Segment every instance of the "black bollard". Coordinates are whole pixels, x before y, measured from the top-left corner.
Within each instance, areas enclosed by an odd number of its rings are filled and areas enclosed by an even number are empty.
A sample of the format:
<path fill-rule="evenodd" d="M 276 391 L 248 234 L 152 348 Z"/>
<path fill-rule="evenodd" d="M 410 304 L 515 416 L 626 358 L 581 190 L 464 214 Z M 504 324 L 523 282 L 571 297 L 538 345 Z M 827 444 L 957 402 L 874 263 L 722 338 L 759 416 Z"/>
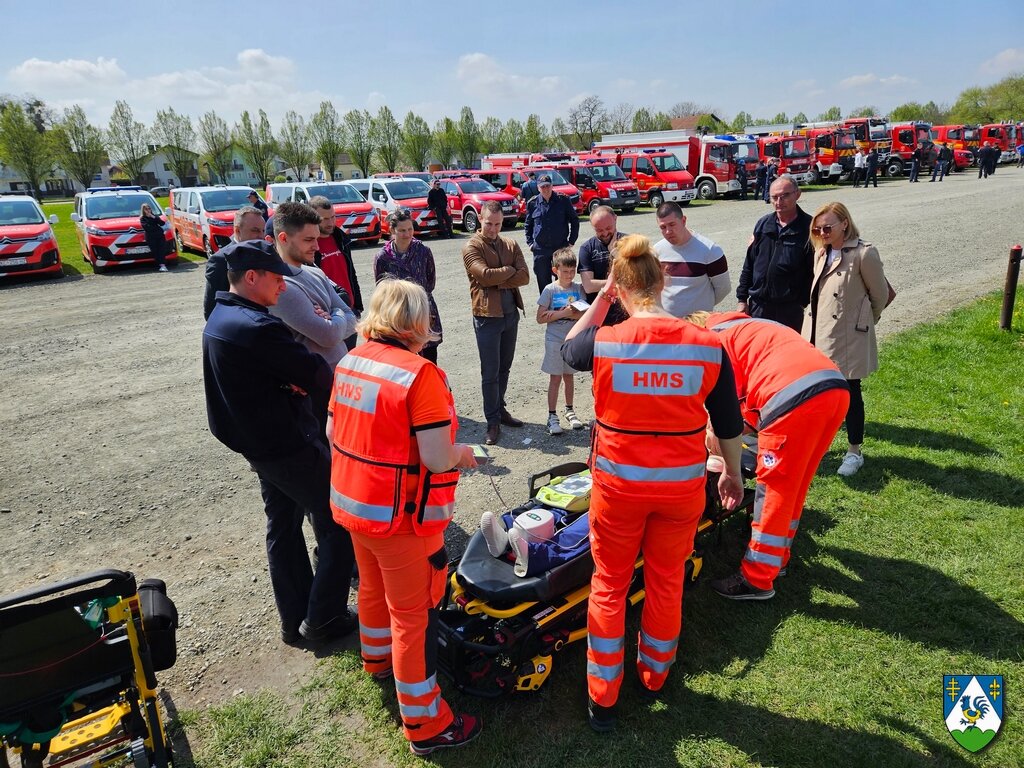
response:
<path fill-rule="evenodd" d="M 1011 248 L 1008 267 L 1004 287 L 1003 300 L 1000 323 L 1000 329 L 1005 330 L 1011 330 L 1013 311 L 1022 255 L 1022 246 L 1018 244 Z"/>

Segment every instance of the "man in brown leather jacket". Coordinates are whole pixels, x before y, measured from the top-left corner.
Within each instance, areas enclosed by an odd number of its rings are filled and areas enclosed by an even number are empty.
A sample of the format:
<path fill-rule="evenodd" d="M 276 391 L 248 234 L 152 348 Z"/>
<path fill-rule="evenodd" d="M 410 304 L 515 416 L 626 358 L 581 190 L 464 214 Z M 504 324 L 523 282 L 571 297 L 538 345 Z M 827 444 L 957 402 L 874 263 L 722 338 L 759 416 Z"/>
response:
<path fill-rule="evenodd" d="M 481 364 L 482 391 L 487 428 L 486 443 L 492 445 L 498 442 L 501 425 L 519 427 L 524 423 L 507 412 L 504 398 L 515 351 L 520 311 L 525 309 L 519 288 L 529 283 L 530 274 L 518 243 L 500 236 L 504 216 L 499 201 L 485 201 L 481 207 L 481 230 L 467 242 L 463 249 L 463 259 L 469 280 L 474 328 Z"/>

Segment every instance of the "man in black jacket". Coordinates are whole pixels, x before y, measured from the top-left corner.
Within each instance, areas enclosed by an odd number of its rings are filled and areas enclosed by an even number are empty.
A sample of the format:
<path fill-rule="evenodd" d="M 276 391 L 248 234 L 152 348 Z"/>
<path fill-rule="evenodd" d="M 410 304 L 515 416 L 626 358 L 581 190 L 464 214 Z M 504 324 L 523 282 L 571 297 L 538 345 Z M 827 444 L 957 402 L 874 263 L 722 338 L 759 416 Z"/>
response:
<path fill-rule="evenodd" d="M 736 178 L 740 186 L 740 200 L 746 200 L 748 193 L 748 175 L 745 161 L 738 158 L 737 163 Z"/>
<path fill-rule="evenodd" d="M 216 252 L 209 258 L 205 269 L 204 314 L 204 319 L 208 319 L 216 303 L 216 294 L 220 291 L 229 291 L 229 286 L 227 276 L 227 264 L 222 250 Z M 242 242 L 248 240 L 263 239 L 264 223 L 262 215 L 258 209 L 252 206 L 244 206 L 235 212 L 233 223 L 233 233 L 232 238 L 234 242 Z"/>
<path fill-rule="evenodd" d="M 328 398 L 334 375 L 324 359 L 299 343 L 285 324 L 267 312 L 286 288 L 283 276 L 296 274 L 265 240 L 229 244 L 223 251 L 231 292 L 219 292 L 203 334 L 204 381 L 209 427 L 215 438 L 247 460 L 259 478 L 267 518 L 266 539 L 270 578 L 281 621 L 283 642 L 293 644 L 303 639 L 316 645 L 349 633 L 357 626 L 357 618 L 346 607 L 354 558 L 350 534 L 334 521 L 329 505 L 331 457 L 311 402 Z M 301 528 L 305 514 L 309 515 L 317 542 L 319 561 L 314 574 Z"/>
<path fill-rule="evenodd" d="M 813 269 L 813 251 L 809 237 L 812 217 L 796 205 L 801 193 L 796 182 L 790 175 L 783 175 L 772 184 L 769 195 L 775 211 L 763 217 L 756 223 L 739 278 L 737 289 L 738 310 L 753 316 L 777 321 L 799 332 L 802 326 L 804 310 L 809 301 Z"/>
<path fill-rule="evenodd" d="M 554 192 L 550 176 L 545 174 L 538 178 L 538 194 L 529 202 L 525 225 L 526 241 L 533 254 L 533 270 L 537 280 L 539 291 L 543 291 L 544 287 L 553 281 L 552 262 L 553 253 L 557 250 L 575 244 L 579 230 L 579 218 L 568 198 L 563 195 Z"/>
<path fill-rule="evenodd" d="M 447 195 L 441 187 L 440 179 L 433 179 L 427 197 L 427 202 L 428 206 L 434 213 L 437 218 L 444 236 L 449 239 L 453 237 L 453 225 L 452 218 L 448 209 L 448 202 Z"/>
<path fill-rule="evenodd" d="M 248 195 L 248 199 L 251 206 L 255 207 L 260 213 L 265 222 L 269 217 L 268 206 L 259 196 L 255 191 L 251 191 Z"/>
<path fill-rule="evenodd" d="M 879 163 L 879 158 L 877 148 L 872 148 L 867 156 L 865 163 L 866 170 L 866 174 L 864 182 L 864 188 L 868 187 L 869 183 L 873 183 L 874 188 L 877 188 L 877 175 Z"/>

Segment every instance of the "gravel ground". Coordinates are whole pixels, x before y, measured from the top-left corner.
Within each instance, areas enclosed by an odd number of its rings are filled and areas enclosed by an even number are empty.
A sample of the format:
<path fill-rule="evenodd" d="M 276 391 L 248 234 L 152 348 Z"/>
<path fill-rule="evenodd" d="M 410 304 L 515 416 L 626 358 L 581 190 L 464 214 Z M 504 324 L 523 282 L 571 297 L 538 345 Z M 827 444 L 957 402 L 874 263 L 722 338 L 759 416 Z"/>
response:
<path fill-rule="evenodd" d="M 5 541 L 0 559 L 0 594 L 102 567 L 128 568 L 141 577 L 165 578 L 181 613 L 178 664 L 163 676 L 164 686 L 180 706 L 200 706 L 261 687 L 292 688 L 310 672 L 314 654 L 281 645 L 263 549 L 263 512 L 256 480 L 243 460 L 216 442 L 207 431 L 201 375 L 203 265 L 184 263 L 167 275 L 135 270 L 111 275 L 5 283 L 0 289 L 0 318 L 5 332 L 0 360 L 2 390 L 13 396 L 0 400 L 0 527 Z M 1001 287 L 1010 245 L 1021 238 L 1020 215 L 1024 172 L 1005 166 L 987 182 L 977 181 L 973 172 L 948 177 L 941 186 L 884 180 L 876 191 L 844 188 L 807 192 L 801 202 L 808 212 L 834 198 L 848 204 L 865 238 L 878 246 L 890 280 L 900 293 L 878 329 L 884 334 L 904 329 Z M 460 486 L 456 524 L 450 527 L 451 550 L 457 551 L 483 510 L 521 503 L 528 475 L 560 463 L 585 458 L 587 438 L 583 431 L 552 438 L 544 431 L 546 378 L 540 371 L 544 330 L 533 321 L 536 290 L 531 278 L 508 399 L 511 412 L 530 422 L 521 430 L 506 429 L 491 466 L 466 476 Z M 437 298 L 447 332 L 439 356 L 454 388 L 463 442 L 483 442 L 477 355 L 470 323 L 468 288 L 460 256 L 462 238 L 432 244 L 438 268 Z M 755 219 L 770 210 L 760 202 L 721 201 L 688 210 L 689 226 L 723 245 L 735 279 Z M 620 230 L 658 236 L 654 213 L 645 208 L 620 219 Z M 355 254 L 365 297 L 370 294 L 373 249 L 360 249 Z M 588 377 L 578 378 L 577 410 L 584 419 L 593 414 Z M 593 234 L 584 219 L 580 238 Z M 525 245 L 521 227 L 511 234 Z"/>

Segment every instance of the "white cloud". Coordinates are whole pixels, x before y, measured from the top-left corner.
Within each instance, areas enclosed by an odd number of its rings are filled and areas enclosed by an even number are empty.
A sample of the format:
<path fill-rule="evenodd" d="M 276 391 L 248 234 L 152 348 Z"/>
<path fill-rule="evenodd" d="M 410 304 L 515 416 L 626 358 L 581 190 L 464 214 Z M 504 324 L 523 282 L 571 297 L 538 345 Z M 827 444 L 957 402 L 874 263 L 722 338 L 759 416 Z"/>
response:
<path fill-rule="evenodd" d="M 892 86 L 910 84 L 917 82 L 911 78 L 901 75 L 895 74 L 885 77 L 880 77 L 871 72 L 867 74 L 854 75 L 844 79 L 839 82 L 839 87 L 845 89 L 863 88 L 869 86 Z"/>
<path fill-rule="evenodd" d="M 1002 51 L 995 56 L 983 62 L 979 67 L 980 71 L 993 75 L 1005 75 L 1015 71 L 1024 69 L 1024 48 L 1009 48 Z"/>
<path fill-rule="evenodd" d="M 492 102 L 498 102 L 508 99 L 514 100 L 547 96 L 561 92 L 565 84 L 564 79 L 559 76 L 549 76 L 537 77 L 515 74 L 502 65 L 493 57 L 483 53 L 476 52 L 460 56 L 456 69 L 456 77 L 468 94 Z"/>
<path fill-rule="evenodd" d="M 165 71 L 147 75 L 126 72 L 114 59 L 48 61 L 32 57 L 5 73 L 10 91 L 31 93 L 57 109 L 80 104 L 93 122 L 102 125 L 106 123 L 116 100 L 123 99 L 129 103 L 137 120 L 149 123 L 158 110 L 169 106 L 196 119 L 205 112 L 214 110 L 231 125 L 244 109 L 254 112 L 263 107 L 276 129 L 285 111 L 292 109 L 310 116 L 329 95 L 317 90 L 305 90 L 294 62 L 289 57 L 272 55 L 261 49 L 246 49 L 236 53 L 234 66 L 214 66 Z M 343 113 L 347 108 L 335 100 L 336 109 Z"/>

